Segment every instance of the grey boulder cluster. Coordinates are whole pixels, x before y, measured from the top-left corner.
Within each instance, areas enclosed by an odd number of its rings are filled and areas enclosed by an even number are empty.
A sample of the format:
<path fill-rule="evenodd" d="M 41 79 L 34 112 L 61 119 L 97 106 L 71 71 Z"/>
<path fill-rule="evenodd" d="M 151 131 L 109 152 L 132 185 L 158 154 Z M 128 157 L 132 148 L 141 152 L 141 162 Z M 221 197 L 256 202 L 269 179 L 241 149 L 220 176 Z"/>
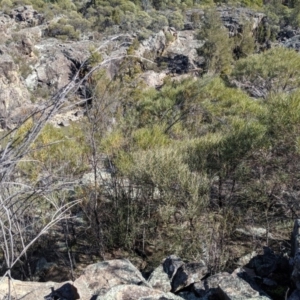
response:
<path fill-rule="evenodd" d="M 78 299 L 91 300 L 184 300 L 257 300 L 278 299 L 279 292 L 288 300 L 300 299 L 300 220 L 296 220 L 292 236 L 292 253 L 290 258 L 287 254 L 275 254 L 269 247 L 264 247 L 262 254 L 252 253 L 242 258 L 236 263 L 241 266 L 230 273 L 222 272 L 211 275 L 208 266 L 202 261 L 186 262 L 174 255 L 167 257 L 150 275 L 147 280 L 142 274 L 128 259 L 117 259 L 104 261 L 87 266 L 76 280 L 61 283 L 51 282 L 24 282 L 11 279 L 11 293 L 12 299 L 32 300 L 40 299 L 53 300 L 74 300 Z M 8 291 L 8 278 L 3 276 L 0 280 L 0 299 L 6 299 Z M 53 265 L 47 262 L 47 266 Z"/>
<path fill-rule="evenodd" d="M 12 296 L 16 299 L 31 300 L 42 299 L 51 300 L 55 299 L 66 300 L 84 299 L 88 300 L 92 299 L 99 300 L 169 300 L 192 299 L 207 299 L 212 295 L 221 299 L 270 299 L 264 296 L 260 296 L 258 291 L 255 291 L 247 282 L 235 275 L 231 275 L 227 273 L 222 273 L 206 278 L 208 272 L 207 268 L 203 262 L 185 263 L 176 256 L 170 256 L 164 260 L 160 266 L 154 270 L 149 279 L 147 281 L 138 270 L 126 259 L 122 259 L 105 261 L 88 266 L 80 277 L 73 282 L 56 283 L 52 282 L 41 283 L 37 282 L 23 282 L 12 279 Z M 8 282 L 6 278 L 2 278 L 0 285 L 0 295 L 4 298 L 7 291 Z"/>

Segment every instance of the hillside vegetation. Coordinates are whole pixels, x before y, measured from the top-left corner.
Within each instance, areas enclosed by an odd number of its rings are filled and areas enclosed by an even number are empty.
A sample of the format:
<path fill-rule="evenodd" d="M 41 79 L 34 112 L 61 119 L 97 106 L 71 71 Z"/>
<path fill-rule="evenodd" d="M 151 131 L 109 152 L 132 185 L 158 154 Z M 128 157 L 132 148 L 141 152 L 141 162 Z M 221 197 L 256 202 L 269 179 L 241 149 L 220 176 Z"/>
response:
<path fill-rule="evenodd" d="M 239 257 L 264 245 L 271 245 L 278 251 L 286 247 L 293 220 L 299 216 L 300 164 L 300 54 L 293 49 L 280 45 L 280 33 L 288 24 L 297 32 L 300 24 L 300 5 L 298 1 L 272 1 L 251 0 L 224 2 L 228 5 L 249 7 L 266 15 L 269 21 L 252 33 L 251 23 L 245 22 L 241 33 L 230 35 L 223 25 L 216 8 L 223 5 L 222 1 L 166 1 L 162 0 L 124 1 L 77 1 L 1 0 L 0 9 L 6 12 L 19 5 L 31 5 L 38 11 L 44 13 L 48 23 L 45 36 L 69 41 L 80 40 L 92 31 L 100 36 L 125 32 L 136 32 L 136 38 L 129 48 L 116 76 L 110 80 L 105 72 L 97 70 L 88 79 L 84 107 L 87 111 L 81 120 L 64 128 L 56 128 L 49 124 L 45 126 L 24 157 L 17 165 L 15 176 L 38 189 L 49 182 L 68 183 L 69 190 L 52 192 L 53 204 L 80 199 L 80 204 L 72 208 L 71 215 L 83 223 L 58 223 L 57 228 L 58 235 L 44 235 L 23 261 L 31 261 L 57 239 L 67 243 L 67 253 L 72 256 L 73 266 L 82 259 L 80 255 L 89 255 L 90 260 L 115 256 L 135 257 L 141 268 L 155 265 L 165 256 L 174 253 L 188 260 L 205 259 L 212 273 L 231 268 Z M 156 59 L 149 54 L 149 61 L 140 60 L 135 54 L 141 42 L 167 25 L 182 30 L 186 21 L 186 12 L 192 9 L 191 20 L 198 39 L 205 45 L 197 50 L 203 61 L 196 73 L 179 79 L 172 73 L 166 75 L 162 87 L 146 87 L 140 76 L 147 70 L 162 71 L 165 63 L 151 64 Z M 35 116 L 27 120 L 15 132 L 15 141 L 11 147 L 17 147 L 39 119 Z M 91 47 L 89 60 L 82 68 L 82 77 L 104 59 Z M 28 218 L 40 217 L 54 206 L 39 200 L 40 207 L 34 205 Z M 249 228 L 264 228 L 263 234 L 257 237 Z M 3 150 L 10 141 L 8 135 L 1 140 Z M 25 276 L 29 276 L 28 267 L 17 267 Z M 87 173 L 91 176 L 84 184 L 80 181 Z M 204 11 L 204 16 L 199 14 L 200 9 Z M 169 36 L 170 44 L 175 37 Z"/>

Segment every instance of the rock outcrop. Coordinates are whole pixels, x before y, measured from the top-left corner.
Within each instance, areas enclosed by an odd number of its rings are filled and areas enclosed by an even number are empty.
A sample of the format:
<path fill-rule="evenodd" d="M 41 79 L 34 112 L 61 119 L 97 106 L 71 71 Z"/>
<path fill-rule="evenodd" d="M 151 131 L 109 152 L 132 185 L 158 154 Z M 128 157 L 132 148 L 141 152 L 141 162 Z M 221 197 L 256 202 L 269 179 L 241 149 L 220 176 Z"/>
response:
<path fill-rule="evenodd" d="M 21 298 L 25 300 L 48 299 L 63 299 L 72 300 L 79 299 L 90 300 L 96 295 L 101 299 L 109 290 L 112 295 L 111 289 L 118 286 L 135 286 L 138 288 L 147 288 L 141 294 L 147 294 L 146 290 L 154 295 L 163 295 L 164 293 L 160 291 L 154 291 L 149 283 L 145 280 L 140 272 L 126 259 L 121 259 L 117 260 L 106 261 L 88 266 L 80 277 L 73 282 L 56 283 L 52 282 L 41 283 L 35 282 L 23 282 L 16 280 L 11 280 L 12 292 L 12 297 L 19 299 Z M 7 294 L 8 284 L 7 278 L 3 278 L 0 282 L 0 296 L 1 298 Z M 117 298 L 108 298 L 107 299 L 119 299 Z M 131 298 L 135 300 L 140 298 Z M 173 300 L 178 298 L 169 298 Z"/>
<path fill-rule="evenodd" d="M 85 270 L 83 275 L 76 279 L 74 283 L 75 286 L 85 286 L 87 290 L 89 290 L 92 295 L 103 295 L 109 290 L 113 287 L 120 285 L 133 285 L 144 286 L 150 288 L 151 286 L 143 277 L 139 271 L 128 260 L 124 259 L 107 261 L 106 261 L 88 266 Z M 81 290 L 79 287 L 79 291 Z"/>
<path fill-rule="evenodd" d="M 45 19 L 43 15 L 39 13 L 35 10 L 33 8 L 31 5 L 24 5 L 26 6 L 21 6 L 12 10 L 10 14 L 9 14 L 12 19 L 19 23 L 23 27 L 31 27 L 35 26 L 40 25 L 44 22 Z"/>
<path fill-rule="evenodd" d="M 230 276 L 230 274 L 226 272 L 221 272 L 221 273 L 213 275 L 201 281 L 195 283 L 194 286 L 194 293 L 199 297 L 208 297 L 213 296 L 218 294 L 218 290 L 219 282 L 225 277 Z"/>
<path fill-rule="evenodd" d="M 288 39 L 287 39 L 281 43 L 284 46 L 288 48 L 291 48 L 299 52 L 300 50 L 300 35 L 297 35 L 292 37 Z"/>
<path fill-rule="evenodd" d="M 171 283 L 171 281 L 168 275 L 164 270 L 162 263 L 161 265 L 154 270 L 151 274 L 148 281 L 151 286 L 156 289 L 166 292 L 170 292 L 172 288 Z"/>
<path fill-rule="evenodd" d="M 247 282 L 240 278 L 230 275 L 222 278 L 222 279 L 218 284 L 218 292 L 221 299 L 240 300 L 244 299 L 255 300 L 266 300 L 271 298 L 264 296 L 260 295 L 260 293 L 252 288 Z"/>
<path fill-rule="evenodd" d="M 182 298 L 171 293 L 165 293 L 161 291 L 155 289 L 149 288 L 143 286 L 129 285 L 120 285 L 114 287 L 103 296 L 99 296 L 95 299 L 98 300 L 129 300 L 127 299 L 136 300 L 182 300 Z"/>
<path fill-rule="evenodd" d="M 192 263 L 187 263 L 183 265 L 179 268 L 178 269 L 172 281 L 172 290 L 173 292 L 177 292 L 191 285 L 192 284 L 199 282 L 207 275 L 208 271 L 208 269 L 204 262 L 196 262 Z"/>
<path fill-rule="evenodd" d="M 65 285 L 74 285 L 70 282 L 62 283 L 51 282 L 51 281 L 43 283 L 41 282 L 24 282 L 17 280 L 11 280 L 10 284 L 11 286 L 12 294 L 11 292 L 12 299 L 16 299 L 33 300 L 42 299 L 48 296 L 50 297 L 51 293 L 61 288 Z M 7 277 L 1 279 L 0 284 L 0 295 L 1 299 L 5 299 L 8 293 L 8 288 L 9 282 Z M 69 300 L 73 296 L 73 292 L 64 298 Z M 75 297 L 71 300 L 80 299 Z"/>
<path fill-rule="evenodd" d="M 235 36 L 238 33 L 242 31 L 242 27 L 246 22 L 250 22 L 253 31 L 257 30 L 263 23 L 266 18 L 266 16 L 264 13 L 256 12 L 247 8 L 238 7 L 236 8 L 224 6 L 221 6 L 217 8 L 217 10 L 220 14 L 223 23 L 226 28 L 228 29 L 231 36 Z"/>

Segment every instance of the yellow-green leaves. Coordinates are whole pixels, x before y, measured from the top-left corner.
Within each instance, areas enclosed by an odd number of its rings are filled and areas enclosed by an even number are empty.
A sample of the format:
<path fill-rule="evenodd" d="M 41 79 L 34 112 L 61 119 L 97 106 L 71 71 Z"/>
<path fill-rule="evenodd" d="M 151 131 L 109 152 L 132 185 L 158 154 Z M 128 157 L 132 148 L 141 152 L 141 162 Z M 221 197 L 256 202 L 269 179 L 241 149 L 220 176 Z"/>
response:
<path fill-rule="evenodd" d="M 102 59 L 102 56 L 100 52 L 95 49 L 95 47 L 91 46 L 89 49 L 90 56 L 89 57 L 89 63 L 91 67 L 93 67 L 100 63 L 101 63 Z"/>
<path fill-rule="evenodd" d="M 245 86 L 246 89 L 257 90 L 265 97 L 271 92 L 277 93 L 280 92 L 290 92 L 299 87 L 300 81 L 300 55 L 292 49 L 280 47 L 272 49 L 260 54 L 252 55 L 244 59 L 238 61 L 231 75 L 231 78 L 241 83 L 241 86 Z"/>
<path fill-rule="evenodd" d="M 46 125 L 38 138 L 33 145 L 29 154 L 19 165 L 21 170 L 26 173 L 31 180 L 35 181 L 42 172 L 48 170 L 56 170 L 56 175 L 63 175 L 70 174 L 75 175 L 85 170 L 87 163 L 87 149 L 84 142 L 83 132 L 81 130 L 78 126 L 71 126 L 65 129 L 55 128 L 51 125 Z M 31 126 L 26 124 L 20 128 L 20 135 L 24 135 Z"/>
<path fill-rule="evenodd" d="M 138 149 L 141 149 L 145 150 L 155 148 L 157 148 L 168 145 L 170 143 L 170 139 L 168 137 L 164 132 L 164 126 L 155 125 L 151 128 L 143 128 L 139 129 L 134 132 L 133 133 L 133 139 Z"/>
<path fill-rule="evenodd" d="M 213 73 L 229 74 L 231 70 L 232 66 L 233 58 L 232 56 L 233 42 L 229 37 L 229 32 L 223 25 L 220 19 L 220 15 L 214 10 L 207 11 L 205 16 L 206 18 L 205 22 L 198 35 L 198 38 L 205 41 L 205 43 L 202 47 L 198 49 L 198 55 L 205 57 L 205 67 L 207 72 Z"/>

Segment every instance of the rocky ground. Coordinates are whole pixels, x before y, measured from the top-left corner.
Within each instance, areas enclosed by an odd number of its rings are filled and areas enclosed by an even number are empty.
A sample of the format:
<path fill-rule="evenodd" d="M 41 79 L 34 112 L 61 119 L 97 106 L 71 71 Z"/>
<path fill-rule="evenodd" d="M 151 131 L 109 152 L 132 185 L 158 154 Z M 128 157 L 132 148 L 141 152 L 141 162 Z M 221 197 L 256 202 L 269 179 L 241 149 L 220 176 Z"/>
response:
<path fill-rule="evenodd" d="M 87 266 L 83 271 L 82 275 L 75 280 L 61 283 L 49 282 L 42 283 L 36 282 L 24 282 L 16 280 L 11 281 L 13 299 L 22 299 L 29 300 L 38 298 L 63 300 L 88 299 L 108 300 L 113 299 L 124 300 L 128 299 L 135 300 L 156 299 L 175 300 L 184 299 L 188 300 L 205 299 L 227 300 L 260 299 L 285 299 L 294 300 L 299 299 L 300 291 L 299 270 L 300 236 L 300 220 L 296 220 L 292 236 L 293 254 L 291 258 L 276 254 L 269 248 L 265 247 L 262 254 L 251 253 L 240 260 L 241 266 L 230 273 L 224 272 L 210 275 L 207 267 L 203 261 L 185 262 L 174 255 L 168 257 L 148 276 L 143 276 L 137 268 L 127 259 L 119 259 L 104 261 Z M 8 287 L 8 278 L 2 278 L 0 285 L 0 296 L 5 298 Z M 44 260 L 39 262 L 36 272 L 41 272 L 53 266 Z"/>

